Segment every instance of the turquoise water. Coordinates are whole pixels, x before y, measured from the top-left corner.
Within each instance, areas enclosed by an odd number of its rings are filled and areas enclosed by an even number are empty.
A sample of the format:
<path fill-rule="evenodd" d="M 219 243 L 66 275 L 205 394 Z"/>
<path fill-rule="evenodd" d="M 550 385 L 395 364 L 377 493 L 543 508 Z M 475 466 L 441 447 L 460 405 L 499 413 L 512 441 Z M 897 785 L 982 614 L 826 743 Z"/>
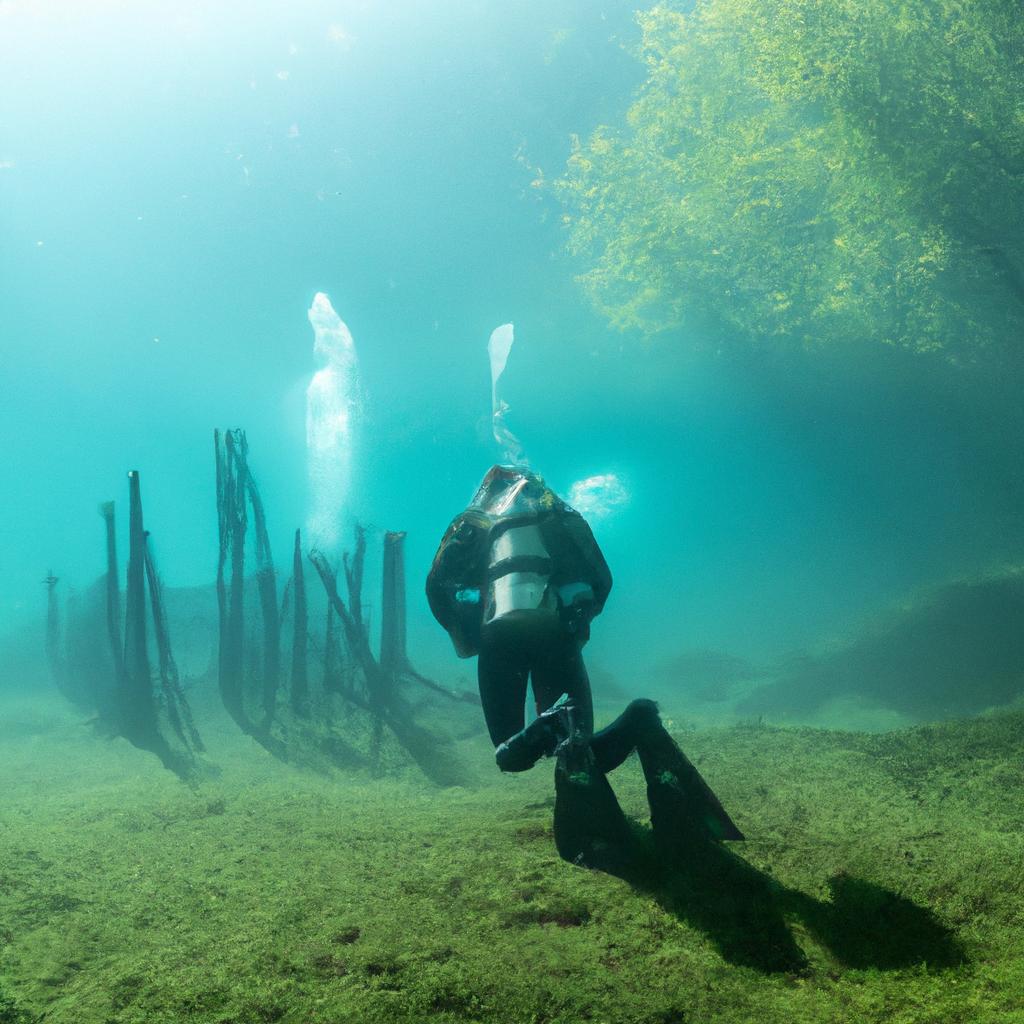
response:
<path fill-rule="evenodd" d="M 936 331 L 902 348 L 850 336 L 849 322 L 874 324 L 852 295 L 889 295 L 888 228 L 825 235 L 798 181 L 798 230 L 854 279 L 828 293 L 836 334 L 805 346 L 749 322 L 732 293 L 684 296 L 716 324 L 642 333 L 612 328 L 580 281 L 593 266 L 570 252 L 572 158 L 601 125 L 623 126 L 650 69 L 639 50 L 644 17 L 620 0 L 310 0 L 248 4 L 189 0 L 0 0 L 0 1024 L 258 1024 L 466 1022 L 652 1024 L 1019 1020 L 1024 991 L 1020 922 L 1024 741 L 1024 430 L 1019 349 L 1021 133 L 1017 12 L 1011 3 L 677 0 L 649 19 L 670 40 L 694 33 L 671 57 L 708 85 L 685 115 L 731 131 L 717 83 L 778 73 L 747 168 L 761 168 L 778 131 L 798 130 L 797 176 L 827 166 L 834 208 L 876 173 L 852 207 L 889 218 L 909 151 L 939 139 L 896 226 L 926 224 L 924 256 L 894 265 L 942 293 Z M 476 691 L 476 663 L 459 659 L 431 614 L 423 587 L 440 539 L 492 465 L 518 457 L 587 517 L 615 581 L 585 652 L 599 729 L 639 696 L 659 701 L 630 704 L 631 755 L 604 780 L 601 741 L 568 743 L 526 772 L 498 772 Z M 226 556 L 237 510 L 215 484 L 214 429 L 244 428 L 278 574 L 269 586 L 250 492 L 245 573 Z M 559 586 L 583 604 L 606 580 L 578 522 L 501 535 L 523 560 L 502 601 L 537 587 L 550 614 L 545 545 L 571 536 L 592 578 Z M 741 256 L 745 238 L 801 266 L 759 221 L 775 179 L 758 175 L 724 224 L 711 181 L 693 204 L 667 187 L 670 226 L 698 206 Z M 358 523 L 368 539 L 361 615 L 329 617 L 322 583 L 354 547 Z M 668 119 L 667 145 L 635 163 L 657 187 L 685 163 L 692 124 Z M 504 767 L 526 764 L 581 711 L 577 705 L 504 747 Z M 162 574 L 174 670 L 145 602 L 143 548 Z M 511 624 L 491 645 L 491 697 L 526 663 Z M 401 563 L 392 531 L 404 531 L 409 664 L 400 655 L 402 608 L 381 580 Z M 632 177 L 621 172 L 610 219 L 604 234 L 632 231 Z M 835 124 L 813 92 L 840 65 L 851 73 Z M 570 690 L 584 690 L 571 644 L 543 633 Z M 129 474 L 138 471 L 149 538 L 129 537 Z M 116 502 L 118 555 L 109 578 L 101 503 Z M 867 122 L 883 139 L 865 161 L 843 133 Z M 895 98 L 872 60 L 925 80 Z M 792 295 L 823 295 L 796 279 L 770 296 L 779 323 Z M 936 118 L 885 139 L 892 110 Z M 305 543 L 305 609 L 291 561 L 297 528 Z M 877 321 L 928 322 L 918 307 L 880 308 Z M 462 536 L 491 543 L 492 505 Z M 761 50 L 746 62 L 734 25 L 759 34 Z M 967 323 L 980 332 L 956 345 L 940 330 Z M 560 507 L 533 482 L 523 503 Z M 670 108 L 684 91 L 670 74 L 660 100 Z M 240 461 L 225 456 L 221 473 L 245 486 Z M 659 252 L 694 254 L 671 230 Z M 828 145 L 856 157 L 846 178 Z M 851 254 L 865 236 L 883 253 Z"/>
<path fill-rule="evenodd" d="M 612 330 L 591 310 L 573 278 L 582 269 L 565 252 L 559 200 L 543 186 L 563 172 L 573 136 L 621 119 L 644 70 L 630 53 L 639 38 L 630 3 L 306 3 L 299 5 L 56 3 L 4 0 L 0 5 L 0 337 L 3 355 L 0 468 L 6 498 L 0 537 L 0 612 L 9 632 L 38 627 L 44 613 L 41 580 L 52 567 L 66 591 L 86 586 L 104 567 L 97 502 L 113 498 L 126 508 L 126 469 L 141 471 L 149 528 L 170 586 L 209 584 L 217 561 L 211 435 L 214 426 L 246 427 L 280 560 L 313 504 L 307 471 L 305 392 L 315 367 L 307 309 L 323 291 L 353 334 L 364 395 L 349 512 L 379 531 L 407 530 L 410 648 L 435 675 L 464 673 L 430 616 L 420 588 L 440 534 L 502 451 L 493 438 L 487 340 L 493 328 L 512 321 L 516 338 L 501 388 L 530 464 L 566 497 L 577 480 L 615 473 L 629 500 L 593 523 L 616 583 L 589 650 L 590 664 L 640 693 L 651 673 L 685 652 L 714 651 L 760 663 L 859 630 L 863 622 L 929 587 L 1012 563 L 1020 549 L 1022 484 L 1016 395 L 989 380 L 895 352 L 743 357 L 695 351 L 686 337 L 645 338 Z"/>

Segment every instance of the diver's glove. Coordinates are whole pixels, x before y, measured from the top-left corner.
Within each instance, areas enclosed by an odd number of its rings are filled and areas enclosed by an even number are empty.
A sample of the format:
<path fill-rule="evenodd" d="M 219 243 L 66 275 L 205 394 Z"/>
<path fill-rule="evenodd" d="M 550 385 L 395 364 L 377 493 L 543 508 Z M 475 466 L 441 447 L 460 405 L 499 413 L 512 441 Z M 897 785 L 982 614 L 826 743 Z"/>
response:
<path fill-rule="evenodd" d="M 542 757 L 551 756 L 559 745 L 573 736 L 576 730 L 575 709 L 568 694 L 563 694 L 552 706 L 543 712 L 521 731 L 499 745 L 495 750 L 496 763 L 502 772 L 521 772 L 530 769 Z"/>

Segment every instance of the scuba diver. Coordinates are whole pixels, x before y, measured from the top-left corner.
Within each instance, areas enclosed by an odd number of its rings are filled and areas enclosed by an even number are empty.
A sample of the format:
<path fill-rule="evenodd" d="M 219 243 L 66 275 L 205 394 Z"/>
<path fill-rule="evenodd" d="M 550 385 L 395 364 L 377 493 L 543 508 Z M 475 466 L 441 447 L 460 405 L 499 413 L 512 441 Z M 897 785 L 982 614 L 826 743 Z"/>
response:
<path fill-rule="evenodd" d="M 442 538 L 425 585 L 433 616 L 449 634 L 460 658 L 477 655 L 480 697 L 498 768 L 505 772 L 526 771 L 544 756 L 556 757 L 555 840 L 559 854 L 569 862 L 610 869 L 623 863 L 632 832 L 605 776 L 636 750 L 645 776 L 655 842 L 665 852 L 681 851 L 701 840 L 740 840 L 744 838 L 700 775 L 667 732 L 653 700 L 634 700 L 612 724 L 595 733 L 590 685 L 581 654 L 593 619 L 601 612 L 612 585 L 611 574 L 588 524 L 535 474 L 520 467 L 494 466 L 485 476 L 468 508 L 454 519 Z M 537 716 L 526 725 L 524 704 L 530 679 Z"/>

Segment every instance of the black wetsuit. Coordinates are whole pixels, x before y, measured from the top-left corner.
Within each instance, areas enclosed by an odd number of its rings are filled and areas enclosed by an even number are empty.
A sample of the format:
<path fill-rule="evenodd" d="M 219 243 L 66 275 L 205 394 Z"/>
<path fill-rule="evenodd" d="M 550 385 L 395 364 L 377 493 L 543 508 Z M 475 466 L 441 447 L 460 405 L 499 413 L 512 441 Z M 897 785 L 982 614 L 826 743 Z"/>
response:
<path fill-rule="evenodd" d="M 483 628 L 478 663 L 479 690 L 488 731 L 495 746 L 508 739 L 524 727 L 528 678 L 532 683 L 533 700 L 538 714 L 550 707 L 564 693 L 568 694 L 576 710 L 579 726 L 589 735 L 593 730 L 593 709 L 589 680 L 583 660 L 578 637 L 560 627 L 531 630 L 527 624 L 516 624 L 517 628 L 506 628 L 499 622 Z"/>
<path fill-rule="evenodd" d="M 650 730 L 644 728 L 653 704 L 648 701 L 634 702 L 610 724 L 595 734 L 593 730 L 593 705 L 589 680 L 578 639 L 568 632 L 550 630 L 531 636 L 529 629 L 503 629 L 497 624 L 485 629 L 478 662 L 478 679 L 485 720 L 492 741 L 496 747 L 524 728 L 527 685 L 531 683 L 537 714 L 551 707 L 562 694 L 568 694 L 573 707 L 575 725 L 589 740 L 598 766 L 603 773 L 616 769 L 644 741 Z"/>
<path fill-rule="evenodd" d="M 427 596 L 435 617 L 450 634 L 461 657 L 479 654 L 478 677 L 482 704 L 490 737 L 496 746 L 523 728 L 528 681 L 532 678 L 533 694 L 538 713 L 550 707 L 561 694 L 568 693 L 578 710 L 579 725 L 589 735 L 594 727 L 590 685 L 580 652 L 589 637 L 590 622 L 602 609 L 612 586 L 611 574 L 585 519 L 552 495 L 547 507 L 524 514 L 493 516 L 472 507 L 455 519 L 442 540 L 427 581 Z M 588 589 L 588 600 L 566 606 L 558 602 L 557 613 L 512 621 L 488 621 L 487 599 L 490 587 L 495 577 L 530 567 L 538 559 L 527 559 L 521 567 L 512 559 L 495 568 L 490 564 L 494 545 L 503 532 L 526 526 L 537 526 L 548 555 L 542 567 L 552 593 L 567 585 L 580 584 Z M 467 602 L 463 595 L 477 594 L 477 601 Z"/>
<path fill-rule="evenodd" d="M 706 783 L 666 731 L 653 700 L 633 700 L 613 723 L 594 734 L 591 690 L 581 651 L 588 638 L 591 620 L 600 612 L 611 588 L 611 575 L 587 522 L 530 473 L 511 467 L 493 467 L 470 507 L 453 521 L 443 537 L 427 580 L 427 597 L 436 619 L 448 632 L 460 657 L 479 655 L 478 680 L 485 721 L 502 771 L 526 771 L 544 754 L 556 753 L 555 841 L 564 859 L 593 866 L 612 863 L 629 844 L 630 830 L 605 776 L 636 750 L 645 775 L 655 837 L 668 844 L 690 843 L 695 837 L 738 839 L 743 837 Z M 541 604 L 495 616 L 494 583 L 512 572 L 533 576 Z M 497 542 L 505 530 L 536 527 L 542 542 L 521 555 L 513 553 L 492 565 Z M 525 726 L 525 703 L 530 682 L 539 720 Z M 551 708 L 562 694 L 568 695 L 568 708 Z M 571 723 L 563 739 L 554 723 Z"/>

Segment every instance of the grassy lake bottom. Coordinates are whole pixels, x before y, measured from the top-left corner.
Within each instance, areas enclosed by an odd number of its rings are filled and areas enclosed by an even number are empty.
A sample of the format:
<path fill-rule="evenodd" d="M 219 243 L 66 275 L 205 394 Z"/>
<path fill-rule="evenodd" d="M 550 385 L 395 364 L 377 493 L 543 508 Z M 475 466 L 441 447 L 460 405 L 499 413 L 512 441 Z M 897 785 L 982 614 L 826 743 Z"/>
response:
<path fill-rule="evenodd" d="M 484 738 L 464 740 L 465 758 L 481 766 L 476 786 L 443 790 L 413 778 L 325 777 L 280 764 L 223 721 L 208 734 L 219 774 L 191 790 L 123 740 L 102 740 L 62 705 L 6 702 L 1 720 L 3 799 L 0 809 L 0 1022 L 32 1022 L 387 1022 L 410 1021 L 656 1024 L 713 1021 L 1024 1021 L 1024 940 L 1022 934 L 1024 714 L 1013 712 L 883 734 L 753 726 L 675 732 L 749 839 L 728 851 L 699 849 L 676 865 L 658 865 L 638 825 L 638 868 L 627 880 L 560 862 L 552 841 L 552 761 L 521 777 L 499 776 Z M 612 778 L 629 815 L 644 821 L 646 802 L 639 766 L 631 759 Z"/>

